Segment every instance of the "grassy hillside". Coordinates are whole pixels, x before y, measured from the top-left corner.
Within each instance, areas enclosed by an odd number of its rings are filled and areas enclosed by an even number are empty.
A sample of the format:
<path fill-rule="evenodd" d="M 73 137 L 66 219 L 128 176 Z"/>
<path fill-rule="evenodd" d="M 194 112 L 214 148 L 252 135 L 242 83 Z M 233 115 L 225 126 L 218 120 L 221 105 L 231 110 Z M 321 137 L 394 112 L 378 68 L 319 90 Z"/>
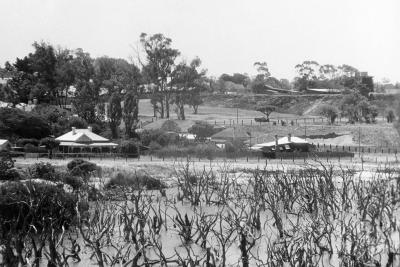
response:
<path fill-rule="evenodd" d="M 340 102 L 340 96 L 309 96 L 305 97 L 293 96 L 278 97 L 265 95 L 267 96 L 217 96 L 209 97 L 205 100 L 205 104 L 200 106 L 198 110 L 198 114 L 193 114 L 193 111 L 187 106 L 185 110 L 186 116 L 186 120 L 177 120 L 177 115 L 172 112 L 170 118 L 176 121 L 181 129 L 185 131 L 198 120 L 207 121 L 212 124 L 216 121 L 220 126 L 225 120 L 225 126 L 229 128 L 230 122 L 236 126 L 237 118 L 240 126 L 242 120 L 248 125 L 250 120 L 264 115 L 254 110 L 257 101 L 266 101 L 271 104 L 278 106 L 278 112 L 271 113 L 271 118 L 278 119 L 293 120 L 318 115 L 319 106 L 323 104 L 330 104 L 338 106 Z M 313 140 L 310 142 L 338 145 L 358 145 L 360 135 L 362 145 L 375 146 L 400 146 L 400 138 L 399 133 L 394 126 L 381 120 L 376 124 L 360 124 L 354 125 L 342 123 L 337 125 L 327 125 L 326 122 L 321 123 L 317 122 L 306 125 L 282 126 L 269 124 L 246 126 L 246 130 L 252 133 L 253 142 L 262 142 L 273 141 L 275 135 L 281 136 L 285 136 L 290 133 L 296 136 L 312 136 Z M 153 111 L 149 100 L 141 100 L 139 109 L 141 120 L 153 123 L 146 123 L 144 128 L 151 129 L 160 128 L 165 119 L 158 119 L 152 118 Z M 378 97 L 372 101 L 379 107 L 382 116 L 386 108 L 390 107 L 394 108 L 397 102 L 395 98 L 382 97 Z M 326 139 L 330 136 L 335 136 L 335 138 Z"/>
<path fill-rule="evenodd" d="M 225 107 L 249 109 L 254 109 L 257 102 L 264 101 L 271 105 L 278 107 L 278 112 L 283 113 L 302 115 L 318 115 L 319 106 L 325 104 L 331 104 L 335 106 L 339 106 L 342 95 L 335 95 L 323 96 L 317 95 L 313 96 L 307 95 L 308 96 L 294 95 L 281 96 L 267 95 L 259 95 L 255 96 L 251 95 L 213 95 L 205 98 L 205 105 Z M 385 114 L 385 110 L 389 108 L 396 109 L 400 100 L 400 97 L 388 96 L 374 96 L 371 102 L 378 107 L 379 111 L 382 116 Z"/>
<path fill-rule="evenodd" d="M 195 121 L 206 121 L 212 124 L 216 122 L 221 125 L 225 121 L 227 127 L 231 123 L 236 123 L 238 119 L 240 125 L 242 119 L 247 123 L 257 117 L 262 117 L 263 114 L 254 110 L 243 108 L 224 107 L 221 105 L 212 105 L 212 103 L 207 103 L 200 106 L 198 110 L 198 114 L 193 114 L 193 110 L 188 107 L 185 107 L 185 111 L 186 121 L 177 120 L 177 116 L 173 111 L 170 115 L 170 119 L 174 119 L 184 131 L 192 125 L 193 125 Z M 158 119 L 152 118 L 153 112 L 150 101 L 146 99 L 141 99 L 139 106 L 139 114 L 142 120 L 153 122 L 145 126 L 145 128 L 160 128 L 165 119 Z M 300 115 L 275 112 L 271 114 L 271 118 L 278 118 L 293 119 L 300 118 Z"/>

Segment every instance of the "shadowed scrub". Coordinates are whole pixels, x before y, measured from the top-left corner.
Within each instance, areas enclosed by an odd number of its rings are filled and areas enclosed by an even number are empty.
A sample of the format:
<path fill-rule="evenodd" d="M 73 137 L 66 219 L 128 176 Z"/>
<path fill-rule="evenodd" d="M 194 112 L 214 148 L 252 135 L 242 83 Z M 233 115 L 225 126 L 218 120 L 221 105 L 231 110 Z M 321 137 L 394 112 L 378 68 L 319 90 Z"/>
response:
<path fill-rule="evenodd" d="M 105 185 L 105 189 L 109 189 L 119 187 L 123 187 L 133 189 L 135 190 L 144 188 L 148 190 L 158 190 L 166 187 L 166 185 L 159 180 L 148 175 L 144 174 L 129 173 L 123 172 L 119 172 Z"/>

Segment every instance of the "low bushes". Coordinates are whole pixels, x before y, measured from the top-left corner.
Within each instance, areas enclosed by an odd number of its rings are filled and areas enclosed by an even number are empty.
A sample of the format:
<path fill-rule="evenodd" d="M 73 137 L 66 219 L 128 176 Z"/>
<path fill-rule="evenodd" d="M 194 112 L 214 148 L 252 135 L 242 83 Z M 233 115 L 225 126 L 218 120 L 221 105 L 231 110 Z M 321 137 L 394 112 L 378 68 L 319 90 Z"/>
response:
<path fill-rule="evenodd" d="M 162 158 L 167 158 L 176 157 L 174 158 L 183 157 L 189 157 L 202 158 L 213 159 L 217 157 L 227 157 L 231 158 L 238 157 L 244 157 L 254 155 L 254 153 L 245 149 L 243 145 L 239 143 L 233 142 L 226 142 L 224 150 L 211 143 L 201 143 L 201 144 L 185 146 L 171 145 L 165 147 L 161 147 L 157 149 L 150 149 L 149 153 L 157 157 Z"/>
<path fill-rule="evenodd" d="M 173 132 L 166 132 L 162 130 L 158 129 L 154 130 L 144 130 L 144 131 L 140 133 L 140 138 L 142 145 L 147 146 L 149 146 L 152 142 L 156 142 L 161 146 L 165 146 L 174 144 L 178 144 L 180 141 L 179 135 L 177 133 Z"/>
<path fill-rule="evenodd" d="M 129 156 L 137 156 L 138 154 L 138 146 L 135 141 L 126 140 L 121 143 L 119 147 L 121 153 L 125 154 Z"/>
<path fill-rule="evenodd" d="M 160 149 L 153 152 L 154 155 L 161 158 L 164 157 L 185 157 L 190 156 L 194 157 L 212 159 L 216 157 L 225 155 L 224 151 L 217 147 L 213 144 L 209 143 L 201 144 L 187 146 L 182 146 L 172 145 L 160 148 Z"/>
<path fill-rule="evenodd" d="M 68 173 L 64 173 L 66 174 L 59 175 L 62 177 L 62 181 L 66 184 L 72 187 L 73 190 L 76 191 L 80 189 L 84 186 L 85 183 L 82 177 L 74 176 Z"/>
<path fill-rule="evenodd" d="M 43 148 L 36 146 L 32 144 L 26 144 L 24 147 L 24 152 L 31 153 L 47 153 L 47 150 Z"/>
<path fill-rule="evenodd" d="M 58 180 L 56 178 L 56 172 L 54 166 L 53 166 L 49 163 L 39 162 L 41 163 L 35 163 L 33 166 L 29 167 L 29 172 L 32 178 L 38 179 L 42 179 L 52 181 Z"/>
<path fill-rule="evenodd" d="M 162 131 L 167 132 L 174 132 L 176 133 L 181 132 L 181 128 L 179 126 L 175 121 L 171 120 L 167 120 L 162 124 L 161 129 Z"/>
<path fill-rule="evenodd" d="M 24 147 L 28 144 L 32 145 L 36 147 L 39 146 L 40 141 L 38 139 L 28 138 L 21 138 L 23 139 L 18 139 L 16 143 L 18 147 Z"/>
<path fill-rule="evenodd" d="M 10 155 L 8 153 L 4 153 L 0 155 L 0 181 L 2 180 L 13 181 L 21 179 L 19 174 L 14 168 L 14 162 Z"/>
<path fill-rule="evenodd" d="M 40 139 L 49 136 L 51 133 L 51 128 L 47 121 L 42 117 L 36 114 L 27 112 L 16 108 L 0 108 L 0 117 L 2 122 L 0 125 L 0 135 L 5 137 L 9 137 L 13 136 L 23 138 L 31 138 Z"/>
<path fill-rule="evenodd" d="M 196 121 L 194 125 L 193 125 L 188 129 L 188 133 L 190 133 L 196 135 L 196 139 L 201 140 L 205 140 L 205 139 L 210 137 L 219 131 L 219 129 L 215 129 L 214 126 L 204 121 Z"/>
<path fill-rule="evenodd" d="M 105 186 L 106 190 L 107 189 L 118 187 L 124 187 L 124 188 L 128 187 L 135 190 L 139 189 L 156 190 L 161 189 L 167 187 L 158 179 L 157 179 L 145 174 L 140 174 L 124 173 L 120 172 L 108 182 Z"/>
<path fill-rule="evenodd" d="M 85 180 L 89 179 L 90 175 L 91 175 L 96 171 L 98 171 L 97 165 L 93 163 L 80 159 L 74 159 L 67 164 L 67 167 L 71 175 L 76 176 L 78 176 L 84 178 Z"/>

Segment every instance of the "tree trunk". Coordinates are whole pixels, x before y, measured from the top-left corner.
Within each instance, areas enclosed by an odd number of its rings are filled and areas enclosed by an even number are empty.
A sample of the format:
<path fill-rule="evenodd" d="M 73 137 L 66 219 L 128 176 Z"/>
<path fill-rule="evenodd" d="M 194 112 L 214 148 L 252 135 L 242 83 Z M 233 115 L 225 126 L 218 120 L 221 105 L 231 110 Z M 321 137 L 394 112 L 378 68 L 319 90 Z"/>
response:
<path fill-rule="evenodd" d="M 179 111 L 181 120 L 185 120 L 184 106 L 185 105 L 181 104 L 179 106 Z"/>
<path fill-rule="evenodd" d="M 169 95 L 167 94 L 165 94 L 165 100 L 166 114 L 166 118 L 169 118 L 170 116 L 170 110 L 169 99 Z"/>
<path fill-rule="evenodd" d="M 164 118 L 164 103 L 163 99 L 161 99 L 160 104 L 160 117 L 163 118 Z"/>
<path fill-rule="evenodd" d="M 193 106 L 194 114 L 196 114 L 198 113 L 198 105 L 195 105 Z"/>
<path fill-rule="evenodd" d="M 157 111 L 156 108 L 157 110 L 157 105 L 155 104 L 153 104 L 153 117 L 157 117 Z"/>
<path fill-rule="evenodd" d="M 245 267 L 249 267 L 249 259 L 247 251 L 247 239 L 245 234 L 243 233 L 241 233 L 240 236 L 240 246 L 242 262 L 242 266 Z"/>

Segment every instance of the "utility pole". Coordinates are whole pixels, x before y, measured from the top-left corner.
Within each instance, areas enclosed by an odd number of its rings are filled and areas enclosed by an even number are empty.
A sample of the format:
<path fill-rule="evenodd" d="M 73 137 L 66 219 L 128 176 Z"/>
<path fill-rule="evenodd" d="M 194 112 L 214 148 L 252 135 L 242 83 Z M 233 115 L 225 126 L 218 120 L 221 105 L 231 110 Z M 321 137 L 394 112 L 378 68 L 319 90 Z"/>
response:
<path fill-rule="evenodd" d="M 358 140 L 359 138 L 358 142 L 359 140 L 358 144 L 359 143 L 358 145 L 359 155 L 360 158 L 361 153 L 360 149 L 361 139 L 360 127 L 361 128 L 359 125 L 359 133 Z"/>
<path fill-rule="evenodd" d="M 252 139 L 251 141 L 252 135 L 251 137 L 251 132 L 249 132 L 250 139 L 250 143 L 249 147 L 251 148 L 252 144 Z"/>
<path fill-rule="evenodd" d="M 307 138 L 307 129 L 306 120 L 305 123 L 305 141 Z"/>
<path fill-rule="evenodd" d="M 238 123 L 238 107 L 237 110 L 237 115 L 236 113 L 237 117 L 236 115 L 237 119 L 237 125 Z"/>

